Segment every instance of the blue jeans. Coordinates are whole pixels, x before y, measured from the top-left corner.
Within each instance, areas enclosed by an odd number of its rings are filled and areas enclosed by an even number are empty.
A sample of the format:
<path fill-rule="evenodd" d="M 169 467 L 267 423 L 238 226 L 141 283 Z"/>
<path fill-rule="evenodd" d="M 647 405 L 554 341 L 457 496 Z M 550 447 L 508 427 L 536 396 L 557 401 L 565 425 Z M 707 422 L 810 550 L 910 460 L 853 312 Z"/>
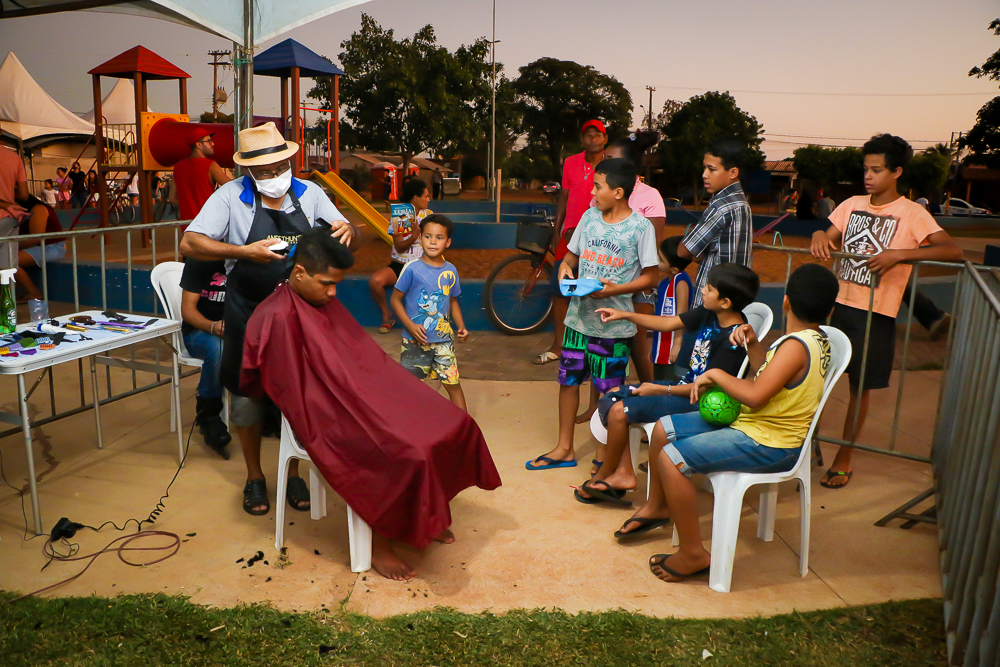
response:
<path fill-rule="evenodd" d="M 663 451 L 686 477 L 696 473 L 705 474 L 724 471 L 758 473 L 784 472 L 793 469 L 802 448 L 782 449 L 761 445 L 742 432 L 729 427 L 715 427 L 704 421 L 698 412 L 665 416 L 660 420 L 667 434 L 668 442 Z"/>
<path fill-rule="evenodd" d="M 692 404 L 688 397 L 666 395 L 644 396 L 635 396 L 631 394 L 630 388 L 638 385 L 630 385 L 611 391 L 601 397 L 598 406 L 598 410 L 602 424 L 607 425 L 608 415 L 615 402 L 622 401 L 626 418 L 629 424 L 654 423 L 666 415 L 670 415 L 698 411 L 698 403 Z M 660 381 L 653 384 L 677 386 L 675 382 L 664 382 Z"/>
<path fill-rule="evenodd" d="M 204 360 L 197 390 L 197 396 L 204 398 L 222 398 L 222 388 L 220 377 L 222 338 L 200 330 L 193 330 L 183 336 L 185 345 L 192 356 Z"/>

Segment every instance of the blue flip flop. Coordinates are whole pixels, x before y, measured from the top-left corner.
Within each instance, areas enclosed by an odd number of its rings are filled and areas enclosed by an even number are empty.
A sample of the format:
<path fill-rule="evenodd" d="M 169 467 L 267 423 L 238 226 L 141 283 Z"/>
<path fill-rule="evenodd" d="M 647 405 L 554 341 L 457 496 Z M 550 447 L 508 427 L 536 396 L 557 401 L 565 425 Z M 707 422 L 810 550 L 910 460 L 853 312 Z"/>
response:
<path fill-rule="evenodd" d="M 576 460 L 566 461 L 558 461 L 546 456 L 540 456 L 533 460 L 527 461 L 525 465 L 527 470 L 538 471 L 556 468 L 567 468 L 576 467 L 578 464 Z M 548 465 L 540 466 L 532 466 L 531 464 L 538 461 L 543 461 Z"/>

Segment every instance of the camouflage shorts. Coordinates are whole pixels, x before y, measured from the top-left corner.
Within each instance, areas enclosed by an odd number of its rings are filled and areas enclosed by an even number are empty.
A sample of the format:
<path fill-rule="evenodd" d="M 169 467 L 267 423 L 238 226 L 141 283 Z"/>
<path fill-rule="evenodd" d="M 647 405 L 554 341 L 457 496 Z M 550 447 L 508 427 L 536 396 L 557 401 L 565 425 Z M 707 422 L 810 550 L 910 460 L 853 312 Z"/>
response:
<path fill-rule="evenodd" d="M 455 352 L 451 341 L 422 345 L 412 340 L 403 338 L 400 360 L 401 365 L 413 375 L 422 380 L 428 377 L 432 379 L 439 378 L 443 384 L 455 385 L 459 383 L 459 376 Z"/>

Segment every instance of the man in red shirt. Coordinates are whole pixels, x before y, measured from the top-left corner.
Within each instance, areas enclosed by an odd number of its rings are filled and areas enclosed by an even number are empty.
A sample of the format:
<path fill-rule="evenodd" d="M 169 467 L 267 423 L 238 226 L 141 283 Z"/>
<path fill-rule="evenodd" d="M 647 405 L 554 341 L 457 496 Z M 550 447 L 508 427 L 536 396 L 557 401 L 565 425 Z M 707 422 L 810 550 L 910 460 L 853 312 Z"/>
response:
<path fill-rule="evenodd" d="M 214 145 L 211 133 L 201 127 L 193 127 L 188 134 L 187 142 L 191 149 L 191 155 L 177 163 L 174 168 L 174 176 L 180 220 L 192 220 L 201 210 L 204 204 L 217 188 L 233 179 L 212 159 L 214 155 Z"/>
<path fill-rule="evenodd" d="M 605 127 L 600 120 L 588 120 L 581 129 L 581 142 L 585 151 L 566 158 L 563 165 L 562 188 L 558 201 L 555 228 L 562 233 L 553 239 L 556 264 L 552 270 L 554 294 L 554 313 L 555 335 L 551 348 L 534 359 L 535 364 L 546 364 L 559 359 L 564 332 L 564 321 L 570 300 L 560 294 L 556 278 L 561 260 L 566 255 L 568 243 L 583 214 L 589 207 L 592 199 L 593 177 L 596 165 L 603 160 L 605 147 L 608 139 Z"/>
<path fill-rule="evenodd" d="M 19 218 L 25 211 L 16 201 L 28 199 L 29 193 L 27 183 L 27 179 L 22 159 L 16 152 L 0 146 L 0 239 L 16 235 L 18 230 Z M 14 244 L 6 242 L 0 242 L 0 269 L 7 269 L 17 267 L 17 249 Z"/>

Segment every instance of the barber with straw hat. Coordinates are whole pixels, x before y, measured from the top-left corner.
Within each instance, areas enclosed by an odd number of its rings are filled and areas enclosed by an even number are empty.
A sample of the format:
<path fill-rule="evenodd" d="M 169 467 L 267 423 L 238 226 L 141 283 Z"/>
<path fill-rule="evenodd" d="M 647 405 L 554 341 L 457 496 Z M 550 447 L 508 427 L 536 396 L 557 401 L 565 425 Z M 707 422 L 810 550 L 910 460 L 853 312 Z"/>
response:
<path fill-rule="evenodd" d="M 257 305 L 269 296 L 279 284 L 288 278 L 293 264 L 286 251 L 273 252 L 270 247 L 284 240 L 291 248 L 301 234 L 318 225 L 330 227 L 332 236 L 348 245 L 358 234 L 319 186 L 293 177 L 291 159 L 299 149 L 298 144 L 284 140 L 273 122 L 239 132 L 239 152 L 234 155 L 234 162 L 243 167 L 247 175 L 225 184 L 213 193 L 185 232 L 179 249 L 185 257 L 203 260 L 225 259 L 228 272 L 221 373 L 222 384 L 231 394 L 230 422 L 235 426 L 242 445 L 247 467 L 247 482 L 244 488 L 243 509 L 251 515 L 265 515 L 270 508 L 264 475 L 260 465 L 261 432 L 267 405 L 266 400 L 240 395 L 239 381 L 246 324 Z M 294 509 L 304 511 L 309 509 L 309 489 L 298 473 L 297 459 L 290 463 L 287 500 Z"/>

